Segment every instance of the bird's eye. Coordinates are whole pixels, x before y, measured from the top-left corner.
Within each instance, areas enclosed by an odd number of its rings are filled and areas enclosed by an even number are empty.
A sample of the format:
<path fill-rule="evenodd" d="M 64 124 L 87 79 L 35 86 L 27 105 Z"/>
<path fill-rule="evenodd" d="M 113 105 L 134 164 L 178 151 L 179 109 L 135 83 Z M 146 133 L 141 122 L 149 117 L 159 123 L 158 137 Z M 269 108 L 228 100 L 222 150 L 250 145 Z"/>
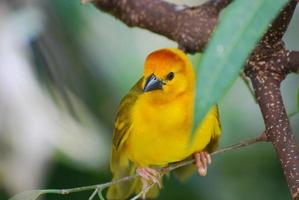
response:
<path fill-rule="evenodd" d="M 167 75 L 166 79 L 168 80 L 172 80 L 174 78 L 174 74 L 175 73 L 171 72 Z"/>

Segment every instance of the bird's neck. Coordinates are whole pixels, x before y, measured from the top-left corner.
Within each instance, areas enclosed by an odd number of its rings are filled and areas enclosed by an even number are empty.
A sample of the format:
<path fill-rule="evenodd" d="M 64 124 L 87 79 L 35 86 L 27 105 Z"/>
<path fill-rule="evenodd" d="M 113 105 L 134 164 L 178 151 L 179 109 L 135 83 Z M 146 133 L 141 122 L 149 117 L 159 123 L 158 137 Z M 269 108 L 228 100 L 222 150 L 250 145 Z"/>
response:
<path fill-rule="evenodd" d="M 183 132 L 188 132 L 187 129 L 191 129 L 191 125 L 193 121 L 194 93 L 185 93 L 178 96 L 170 101 L 157 101 L 149 100 L 146 98 L 139 98 L 136 103 L 133 114 L 135 119 L 137 119 L 136 123 L 140 124 L 141 123 L 145 126 L 150 130 L 155 129 L 152 127 L 158 127 L 162 130 L 166 132 L 173 129 L 177 130 L 177 134 L 183 131 L 179 130 L 184 130 Z"/>

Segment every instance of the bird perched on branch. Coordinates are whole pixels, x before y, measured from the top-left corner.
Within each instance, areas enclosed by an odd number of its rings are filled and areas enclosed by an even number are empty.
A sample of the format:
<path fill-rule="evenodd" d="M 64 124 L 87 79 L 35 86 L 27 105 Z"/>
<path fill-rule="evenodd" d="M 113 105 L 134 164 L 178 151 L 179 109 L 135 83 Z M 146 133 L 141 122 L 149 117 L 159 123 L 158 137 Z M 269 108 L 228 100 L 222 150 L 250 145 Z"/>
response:
<path fill-rule="evenodd" d="M 113 137 L 112 153 L 110 165 L 114 180 L 126 176 L 136 173 L 140 175 L 140 179 L 136 179 L 131 181 L 114 185 L 109 188 L 107 196 L 108 199 L 124 199 L 146 187 L 150 183 L 154 183 L 161 184 L 159 173 L 154 167 L 162 167 L 174 162 L 177 162 L 194 156 L 198 172 L 201 176 L 205 176 L 207 172 L 207 167 L 211 162 L 210 154 L 217 146 L 221 131 L 217 106 L 213 106 L 203 121 L 198 125 L 192 138 L 192 132 L 195 96 L 195 74 L 191 62 L 184 52 L 178 49 L 168 48 L 158 50 L 151 53 L 145 60 L 143 76 L 122 100 L 118 109 Z M 158 193 L 158 185 L 147 192 L 147 197 L 154 198 Z"/>

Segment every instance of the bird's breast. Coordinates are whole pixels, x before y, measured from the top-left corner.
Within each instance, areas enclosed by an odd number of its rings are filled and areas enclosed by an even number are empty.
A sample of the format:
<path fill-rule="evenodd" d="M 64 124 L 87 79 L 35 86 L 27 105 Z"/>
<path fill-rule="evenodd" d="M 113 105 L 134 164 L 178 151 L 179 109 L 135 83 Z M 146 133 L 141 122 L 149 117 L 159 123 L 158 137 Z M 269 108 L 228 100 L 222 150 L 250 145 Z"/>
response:
<path fill-rule="evenodd" d="M 137 101 L 135 106 L 134 106 L 131 118 L 132 122 L 132 129 L 126 143 L 127 151 L 129 158 L 136 163 L 140 165 L 164 165 L 170 162 L 178 161 L 184 159 L 190 153 L 187 148 L 189 136 L 190 135 L 192 120 L 193 104 L 192 99 L 177 99 L 166 104 L 154 104 L 142 99 Z"/>

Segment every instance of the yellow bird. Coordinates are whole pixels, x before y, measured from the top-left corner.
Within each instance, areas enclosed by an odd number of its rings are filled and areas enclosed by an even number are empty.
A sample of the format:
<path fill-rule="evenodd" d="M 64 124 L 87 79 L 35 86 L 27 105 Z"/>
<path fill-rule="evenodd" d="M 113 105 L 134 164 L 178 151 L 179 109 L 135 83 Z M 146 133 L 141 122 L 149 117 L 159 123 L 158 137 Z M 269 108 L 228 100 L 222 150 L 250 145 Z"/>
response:
<path fill-rule="evenodd" d="M 145 60 L 143 76 L 122 100 L 118 109 L 113 137 L 112 153 L 110 165 L 114 180 L 137 172 L 140 176 L 142 181 L 138 180 L 117 184 L 110 187 L 107 194 L 107 199 L 126 199 L 135 192 L 136 193 L 144 187 L 148 181 L 153 181 L 159 183 L 158 172 L 153 167 L 160 167 L 186 159 L 191 156 L 195 156 L 196 164 L 199 174 L 203 176 L 207 174 L 207 165 L 211 163 L 211 159 L 208 153 L 212 152 L 217 146 L 221 131 L 217 106 L 213 106 L 201 124 L 197 126 L 194 138 L 190 143 L 192 129 L 195 97 L 195 74 L 191 63 L 185 53 L 178 49 L 172 48 L 167 48 L 152 52 Z M 155 187 L 147 195 L 154 197 L 156 196 L 159 188 Z"/>

